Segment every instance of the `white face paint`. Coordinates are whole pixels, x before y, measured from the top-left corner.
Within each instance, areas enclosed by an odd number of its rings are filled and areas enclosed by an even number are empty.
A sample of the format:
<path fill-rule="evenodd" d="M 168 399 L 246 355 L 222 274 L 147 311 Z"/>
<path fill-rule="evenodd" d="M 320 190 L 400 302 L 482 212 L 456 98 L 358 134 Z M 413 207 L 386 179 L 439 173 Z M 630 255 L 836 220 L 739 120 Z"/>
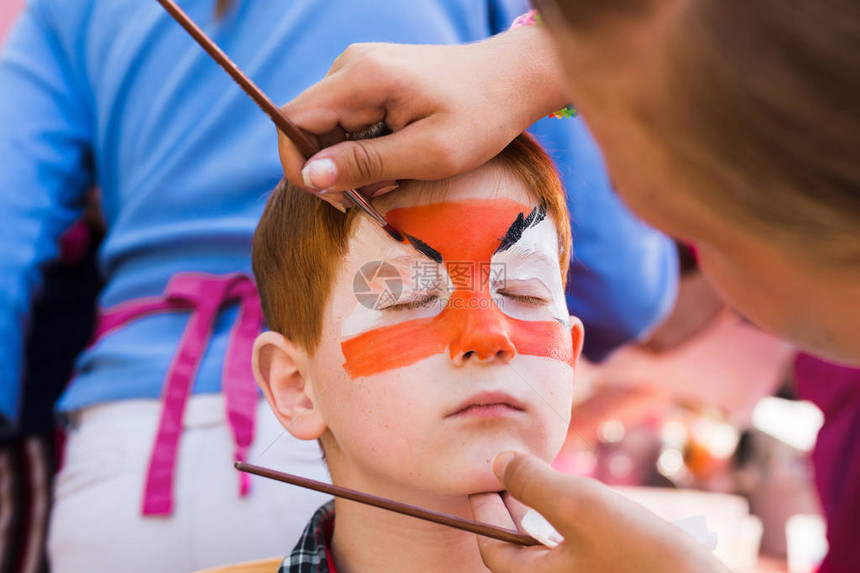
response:
<path fill-rule="evenodd" d="M 439 264 L 418 252 L 410 246 L 393 242 L 389 237 L 379 232 L 376 224 L 363 217 L 358 223 L 355 235 L 346 258 L 346 265 L 359 269 L 350 284 L 339 284 L 336 289 L 352 289 L 355 305 L 344 313 L 346 317 L 341 324 L 341 337 L 345 339 L 376 328 L 393 325 L 404 321 L 435 316 L 441 312 L 452 288 L 451 281 L 443 264 Z M 366 257 L 368 252 L 374 253 L 373 257 Z M 361 252 L 361 260 L 356 259 Z"/>
<path fill-rule="evenodd" d="M 342 321 L 341 337 L 349 338 L 376 328 L 393 325 L 404 321 L 436 316 L 443 310 L 453 290 L 453 284 L 445 266 L 423 256 L 411 247 L 393 242 L 375 228 L 374 224 L 363 217 L 358 224 L 362 227 L 356 231 L 356 244 L 352 244 L 346 260 L 359 270 L 352 283 L 338 288 L 352 288 L 357 302 Z M 524 230 L 519 240 L 507 249 L 493 256 L 487 274 L 490 291 L 500 310 L 512 318 L 523 320 L 555 320 L 569 327 L 569 317 L 561 277 L 558 268 L 558 237 L 554 222 L 546 216 L 539 223 Z M 365 260 L 354 260 L 358 252 L 373 252 L 374 256 Z"/>
<path fill-rule="evenodd" d="M 566 317 L 558 263 L 558 239 L 550 220 L 537 222 L 494 258 L 493 252 L 520 211 L 527 216 L 532 209 L 532 198 L 522 184 L 490 165 L 451 180 L 445 198 L 408 192 L 395 193 L 385 213 L 400 231 L 410 232 L 444 257 L 448 252 L 450 272 L 409 245 L 395 243 L 374 224 L 361 216 L 333 286 L 319 344 L 308 369 L 326 425 L 337 444 L 328 461 L 348 470 L 350 488 L 371 489 L 394 498 L 408 491 L 410 503 L 432 505 L 432 496 L 465 495 L 499 488 L 489 463 L 500 451 L 517 450 L 551 461 L 564 443 L 573 394 L 572 373 L 582 334 L 578 323 L 566 330 L 554 319 Z M 393 310 L 389 303 L 361 305 L 354 290 L 354 278 L 363 266 L 376 260 L 390 263 L 402 280 L 402 290 L 395 304 L 407 304 L 403 310 Z M 455 257 L 478 264 L 505 263 L 505 289 L 498 280 L 470 293 L 454 269 Z M 460 413 L 464 403 L 486 393 L 509 395 L 519 407 L 476 415 Z M 517 350 L 511 361 L 462 356 L 488 336 L 507 339 L 502 343 Z M 511 318 L 515 303 L 507 299 L 519 293 L 546 301 L 530 312 L 552 318 L 542 325 Z M 370 277 L 367 291 L 384 291 L 385 276 Z M 428 295 L 449 299 L 452 304 L 420 303 Z M 456 307 L 456 301 L 489 303 L 488 307 Z M 500 311 L 493 296 L 504 297 L 505 304 Z M 429 207 L 421 212 L 394 211 Z"/>
<path fill-rule="evenodd" d="M 558 237 L 554 223 L 548 216 L 537 224 L 526 229 L 519 240 L 506 250 L 492 256 L 490 276 L 490 291 L 502 312 L 513 318 L 524 320 L 556 320 L 567 326 L 569 318 L 558 262 Z"/>

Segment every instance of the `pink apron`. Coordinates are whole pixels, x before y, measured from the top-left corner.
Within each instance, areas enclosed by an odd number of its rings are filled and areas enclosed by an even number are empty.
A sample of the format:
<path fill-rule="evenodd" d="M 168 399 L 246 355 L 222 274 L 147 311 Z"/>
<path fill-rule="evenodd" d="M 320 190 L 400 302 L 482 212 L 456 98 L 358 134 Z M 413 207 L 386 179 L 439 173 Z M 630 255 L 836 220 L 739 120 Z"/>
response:
<path fill-rule="evenodd" d="M 162 395 L 163 408 L 149 463 L 142 507 L 143 515 L 171 515 L 173 507 L 173 479 L 183 423 L 184 410 L 199 364 L 208 344 L 217 314 L 222 307 L 233 302 L 239 302 L 239 314 L 231 332 L 224 362 L 222 388 L 225 397 L 227 418 L 235 443 L 234 460 L 245 461 L 253 439 L 255 411 L 258 399 L 257 389 L 253 379 L 251 361 L 253 341 L 263 325 L 263 317 L 255 284 L 247 274 L 214 275 L 199 273 L 178 273 L 171 278 L 162 296 L 137 299 L 103 310 L 100 314 L 94 337 L 94 341 L 140 317 L 165 312 L 190 312 L 189 320 L 167 373 Z M 249 490 L 250 476 L 240 472 L 240 496 L 246 496 Z"/>

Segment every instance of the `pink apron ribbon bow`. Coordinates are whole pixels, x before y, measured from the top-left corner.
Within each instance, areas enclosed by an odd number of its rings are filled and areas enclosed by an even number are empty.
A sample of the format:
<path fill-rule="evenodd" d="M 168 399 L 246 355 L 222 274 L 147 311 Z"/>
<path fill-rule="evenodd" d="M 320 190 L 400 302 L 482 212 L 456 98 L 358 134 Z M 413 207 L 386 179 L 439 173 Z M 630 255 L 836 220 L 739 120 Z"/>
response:
<path fill-rule="evenodd" d="M 190 310 L 191 315 L 167 374 L 162 396 L 164 404 L 147 474 L 142 511 L 144 515 L 171 515 L 173 508 L 173 480 L 185 407 L 200 362 L 207 347 L 218 312 L 224 305 L 235 301 L 239 301 L 239 314 L 231 332 L 224 364 L 222 389 L 225 396 L 227 418 L 235 443 L 234 460 L 245 462 L 253 439 L 255 411 L 258 397 L 252 374 L 251 361 L 253 341 L 264 322 L 256 287 L 246 274 L 212 275 L 197 273 L 178 273 L 171 278 L 162 297 L 138 299 L 118 305 L 101 313 L 95 335 L 97 339 L 137 318 L 154 313 Z M 240 472 L 240 495 L 245 496 L 249 492 L 250 476 Z"/>

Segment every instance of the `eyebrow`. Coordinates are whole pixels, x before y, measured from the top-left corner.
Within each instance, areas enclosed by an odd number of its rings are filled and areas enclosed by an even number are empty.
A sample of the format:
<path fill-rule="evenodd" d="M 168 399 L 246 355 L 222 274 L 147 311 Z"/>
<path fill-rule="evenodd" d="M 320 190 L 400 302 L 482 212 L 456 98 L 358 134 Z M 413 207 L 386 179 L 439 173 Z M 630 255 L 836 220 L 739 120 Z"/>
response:
<path fill-rule="evenodd" d="M 419 252 L 431 259 L 437 263 L 441 264 L 443 260 L 441 253 L 430 246 L 420 239 L 411 235 L 404 233 L 408 240 L 415 248 Z"/>
<path fill-rule="evenodd" d="M 494 254 L 506 251 L 519 241 L 524 233 L 528 228 L 536 226 L 539 223 L 546 217 L 546 209 L 543 205 L 534 208 L 527 217 L 521 212 L 509 227 L 504 237 L 499 238 L 500 244 Z"/>

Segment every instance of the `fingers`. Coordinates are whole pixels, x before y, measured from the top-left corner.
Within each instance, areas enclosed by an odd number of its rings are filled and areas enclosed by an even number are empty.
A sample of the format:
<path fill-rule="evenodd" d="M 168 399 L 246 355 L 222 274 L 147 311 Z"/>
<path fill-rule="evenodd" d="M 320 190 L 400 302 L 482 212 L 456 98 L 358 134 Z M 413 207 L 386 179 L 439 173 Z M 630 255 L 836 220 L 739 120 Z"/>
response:
<path fill-rule="evenodd" d="M 306 159 L 301 154 L 298 149 L 288 137 L 278 130 L 279 155 L 281 163 L 288 180 L 294 185 L 302 188 L 306 188 L 301 178 L 301 171 L 304 165 Z"/>
<path fill-rule="evenodd" d="M 564 537 L 576 524 L 581 511 L 590 511 L 589 507 L 593 488 L 589 481 L 557 472 L 544 462 L 532 456 L 513 452 L 505 452 L 496 456 L 493 463 L 494 471 L 509 494 L 545 517 Z"/>
<path fill-rule="evenodd" d="M 347 132 L 355 132 L 381 121 L 386 113 L 384 106 L 387 95 L 378 92 L 377 88 L 367 88 L 359 97 L 353 88 L 336 82 L 331 78 L 326 78 L 300 95 L 281 109 L 291 120 L 303 129 L 318 136 L 324 146 L 328 136 Z M 376 184 L 363 190 L 366 196 L 373 197 L 388 192 L 396 186 L 394 180 L 367 180 L 360 177 L 348 176 L 346 182 L 337 186 L 336 165 L 329 160 L 305 168 L 306 159 L 289 138 L 279 132 L 279 155 L 286 177 L 292 184 L 307 190 L 319 190 L 340 191 L 350 188 L 356 188 L 372 183 Z M 366 173 L 368 169 L 374 169 L 373 165 L 360 159 L 349 161 L 349 172 Z M 347 149 L 332 152 L 336 155 L 351 152 Z M 362 101 L 362 107 L 357 108 L 352 104 L 357 101 Z M 335 141 L 342 141 L 343 137 L 335 137 Z"/>
<path fill-rule="evenodd" d="M 495 493 L 483 493 L 469 496 L 469 500 L 475 518 L 481 521 L 509 529 L 517 529 L 515 522 L 507 507 L 505 502 L 499 494 Z"/>
<path fill-rule="evenodd" d="M 357 188 L 384 180 L 413 179 L 433 180 L 452 176 L 472 167 L 469 156 L 458 152 L 455 145 L 444 145 L 440 140 L 438 129 L 434 127 L 438 120 L 428 119 L 410 125 L 402 130 L 380 138 L 344 142 L 322 150 L 307 162 L 301 170 L 303 184 L 308 188 L 340 191 L 350 188 Z"/>
<path fill-rule="evenodd" d="M 292 142 L 279 131 L 279 153 L 283 168 L 286 174 L 293 174 L 287 179 L 295 186 L 313 192 L 321 199 L 329 203 L 342 212 L 352 204 L 342 192 L 317 190 L 327 187 L 326 178 L 330 176 L 326 169 L 330 168 L 324 163 L 322 167 L 317 164 L 316 170 L 303 172 L 305 160 Z M 398 188 L 397 182 L 393 180 L 384 180 L 359 189 L 364 196 L 370 198 L 377 197 Z"/>
<path fill-rule="evenodd" d="M 544 555 L 546 550 L 538 547 L 527 548 L 487 537 L 477 536 L 478 542 L 483 561 L 493 573 L 520 573 L 524 571 L 538 571 L 538 559 Z M 508 511 L 505 503 L 499 495 L 494 493 L 472 495 L 469 498 L 474 518 L 480 521 L 509 529 L 517 529 L 514 521 Z"/>
<path fill-rule="evenodd" d="M 514 498 L 509 493 L 505 493 L 501 496 L 511 517 L 517 525 L 519 530 L 527 533 L 547 547 L 555 547 L 565 539 L 536 511 L 526 506 Z"/>
<path fill-rule="evenodd" d="M 529 508 L 506 492 L 501 495 L 501 497 L 508 512 L 513 520 L 519 528 L 523 518 L 530 510 Z"/>
<path fill-rule="evenodd" d="M 373 49 L 363 45 L 352 45 L 338 58 L 327 76 L 300 94 L 281 109 L 293 121 L 310 132 L 320 134 L 333 130 L 339 125 L 347 131 L 352 132 L 385 119 L 387 109 L 393 93 L 397 93 L 398 74 L 382 68 L 366 54 Z"/>

